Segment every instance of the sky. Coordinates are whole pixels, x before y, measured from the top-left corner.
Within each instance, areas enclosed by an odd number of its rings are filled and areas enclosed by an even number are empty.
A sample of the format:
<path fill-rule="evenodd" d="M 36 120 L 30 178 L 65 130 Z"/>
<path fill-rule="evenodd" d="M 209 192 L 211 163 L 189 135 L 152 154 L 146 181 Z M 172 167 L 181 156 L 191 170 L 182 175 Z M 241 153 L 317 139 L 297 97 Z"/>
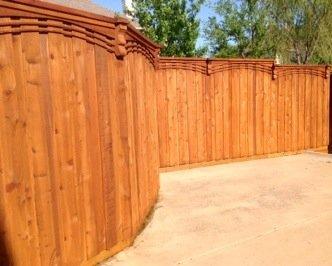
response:
<path fill-rule="evenodd" d="M 118 12 L 122 12 L 122 7 L 121 0 L 94 0 L 92 1 L 98 4 L 113 10 L 113 11 Z"/>
<path fill-rule="evenodd" d="M 93 0 L 95 3 L 110 9 L 113 11 L 120 13 L 122 12 L 122 5 L 121 0 Z M 208 17 L 213 15 L 213 11 L 209 8 L 205 6 L 204 6 L 201 11 L 199 15 L 200 18 L 202 22 L 201 21 L 201 26 L 203 25 L 206 20 L 207 22 Z M 202 45 L 204 40 L 202 35 L 199 39 L 198 42 L 198 46 Z"/>

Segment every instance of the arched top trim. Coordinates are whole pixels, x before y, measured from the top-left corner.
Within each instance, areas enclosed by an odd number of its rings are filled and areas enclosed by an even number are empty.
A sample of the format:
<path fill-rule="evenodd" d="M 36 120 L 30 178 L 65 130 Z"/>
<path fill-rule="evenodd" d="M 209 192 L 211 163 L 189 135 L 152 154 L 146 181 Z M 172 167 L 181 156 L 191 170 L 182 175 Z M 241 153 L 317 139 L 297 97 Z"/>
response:
<path fill-rule="evenodd" d="M 301 74 L 309 74 L 319 76 L 327 79 L 330 75 L 329 66 L 315 65 L 284 65 L 280 66 L 274 64 L 274 60 L 268 59 L 213 59 L 191 58 L 181 58 L 161 57 L 158 61 L 158 69 L 179 69 L 195 71 L 208 75 L 210 75 L 226 71 L 238 69 L 257 70 L 270 75 L 272 79 L 288 75 Z"/>
<path fill-rule="evenodd" d="M 189 58 L 160 58 L 158 64 L 158 69 L 179 69 L 190 70 L 200 72 L 204 74 L 210 75 L 229 70 L 236 69 L 245 69 L 260 70 L 269 74 L 273 74 L 272 73 L 273 60 L 269 60 L 233 59 L 223 59 L 225 60 L 217 59 L 211 59 Z"/>
<path fill-rule="evenodd" d="M 157 55 L 152 51 L 148 49 L 143 45 L 135 41 L 128 41 L 126 45 L 126 49 L 128 54 L 131 53 L 139 53 L 146 57 L 149 62 L 155 67 L 156 67 L 157 61 Z"/>
<path fill-rule="evenodd" d="M 330 75 L 330 67 L 326 65 L 327 66 L 317 65 L 283 65 L 281 66 L 276 66 L 275 69 L 275 73 L 276 77 L 280 77 L 297 74 L 303 74 L 317 76 L 328 79 Z"/>
<path fill-rule="evenodd" d="M 227 60 L 223 61 L 219 60 L 214 61 L 214 60 L 209 62 L 210 74 L 213 74 L 225 71 L 239 69 L 258 70 L 266 73 L 272 75 L 273 71 L 273 61 L 261 60 L 237 60 L 233 59 L 235 60 Z"/>
<path fill-rule="evenodd" d="M 0 29 L 0 34 L 8 33 L 17 34 L 30 31 L 45 33 L 50 32 L 54 32 L 70 36 L 78 37 L 101 46 L 113 53 L 119 58 L 123 58 L 127 53 L 127 42 L 134 41 L 149 50 L 149 54 L 158 55 L 161 47 L 144 36 L 132 26 L 128 20 L 121 17 L 109 17 L 58 5 L 40 1 L 32 0 L 0 0 L 0 17 L 5 18 L 10 18 L 10 20 L 5 22 L 1 20 Z"/>
<path fill-rule="evenodd" d="M 207 68 L 206 59 L 192 58 L 173 58 L 161 57 L 158 61 L 158 69 L 178 69 L 189 70 L 199 72 L 203 74 L 207 74 Z"/>
<path fill-rule="evenodd" d="M 116 40 L 104 34 L 92 31 L 78 25 L 69 23 L 62 21 L 57 20 L 40 18 L 39 19 L 23 18 L 25 19 L 9 17 L 5 17 L 0 19 L 0 35 L 7 34 L 17 34 L 30 32 L 47 33 L 56 33 L 64 35 L 64 36 L 80 38 L 90 43 L 100 46 L 109 51 L 113 52 L 116 44 Z"/>

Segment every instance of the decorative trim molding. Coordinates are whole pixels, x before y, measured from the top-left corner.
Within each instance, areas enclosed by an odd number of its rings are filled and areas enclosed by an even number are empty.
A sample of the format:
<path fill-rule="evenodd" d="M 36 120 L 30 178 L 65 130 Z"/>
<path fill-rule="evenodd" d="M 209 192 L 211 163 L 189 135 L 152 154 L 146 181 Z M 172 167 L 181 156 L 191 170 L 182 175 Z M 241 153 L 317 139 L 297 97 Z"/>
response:
<path fill-rule="evenodd" d="M 63 6 L 35 0 L 0 0 L 0 34 L 20 34 L 26 32 L 53 33 L 62 34 L 69 37 L 76 37 L 102 47 L 108 51 L 114 53 L 118 59 L 123 59 L 128 53 L 127 49 L 132 47 L 133 42 L 137 44 L 139 50 L 155 65 L 158 57 L 161 46 L 154 43 L 133 27 L 128 20 L 121 17 L 107 17 Z"/>
<path fill-rule="evenodd" d="M 176 58 L 160 58 L 158 61 L 158 69 L 162 70 L 169 69 L 178 69 L 194 71 L 204 74 L 207 74 L 207 60 L 203 59 L 198 59 L 182 58 L 184 59 Z"/>
<path fill-rule="evenodd" d="M 195 71 L 199 72 L 203 74 L 210 75 L 218 73 L 225 71 L 237 69 L 242 69 L 259 70 L 266 73 L 270 74 L 272 77 L 273 68 L 273 60 L 252 60 L 244 59 L 246 60 L 236 59 L 226 59 L 224 60 L 216 59 L 180 58 L 160 58 L 158 62 L 158 69 L 179 69 Z"/>
<path fill-rule="evenodd" d="M 0 35 L 7 34 L 20 34 L 30 32 L 37 32 L 42 34 L 53 33 L 61 34 L 68 37 L 74 37 L 79 38 L 88 42 L 99 46 L 111 52 L 115 51 L 116 46 L 119 46 L 114 38 L 101 33 L 95 32 L 81 26 L 63 21 L 53 20 L 54 19 L 36 18 L 38 19 L 24 18 L 2 17 L 0 20 Z"/>
<path fill-rule="evenodd" d="M 148 49 L 143 45 L 135 41 L 128 41 L 126 45 L 126 49 L 128 54 L 133 53 L 139 53 L 146 57 L 149 62 L 156 68 L 157 64 L 158 55 L 155 52 Z"/>
<path fill-rule="evenodd" d="M 254 60 L 250 61 L 246 60 L 242 61 L 237 60 L 235 61 L 224 61 L 226 62 L 215 61 L 211 60 L 211 71 L 210 69 L 211 74 L 219 73 L 220 72 L 239 69 L 254 70 L 258 70 L 262 72 L 270 74 L 272 77 L 273 73 L 273 62 L 270 62 L 266 63 Z"/>
<path fill-rule="evenodd" d="M 328 79 L 330 75 L 330 68 L 328 65 L 324 66 L 320 65 L 281 65 L 275 67 L 275 71 L 276 75 L 277 78 L 296 74 L 307 74 L 321 77 L 325 79 Z"/>
<path fill-rule="evenodd" d="M 161 57 L 159 59 L 157 68 L 161 70 L 166 69 L 179 69 L 195 71 L 203 74 L 210 75 L 216 74 L 225 71 L 240 69 L 243 69 L 257 71 L 257 70 L 271 75 L 271 79 L 275 80 L 280 77 L 297 74 L 309 74 L 318 76 L 323 78 L 328 79 L 330 75 L 330 66 L 314 65 L 275 65 L 273 60 L 241 59 L 210 59 L 188 58 L 179 58 Z"/>
<path fill-rule="evenodd" d="M 123 23 L 116 23 L 116 27 L 115 32 L 116 33 L 115 38 L 115 45 L 116 43 L 114 50 L 115 54 L 118 59 L 123 59 L 123 57 L 127 55 L 126 44 L 127 43 L 126 38 L 127 25 Z"/>

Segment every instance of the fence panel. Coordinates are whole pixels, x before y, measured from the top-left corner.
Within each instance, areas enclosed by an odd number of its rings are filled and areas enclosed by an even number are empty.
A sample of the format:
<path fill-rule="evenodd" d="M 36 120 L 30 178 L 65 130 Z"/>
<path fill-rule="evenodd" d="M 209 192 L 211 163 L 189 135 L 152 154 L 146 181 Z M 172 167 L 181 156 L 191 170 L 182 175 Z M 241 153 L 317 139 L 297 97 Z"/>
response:
<path fill-rule="evenodd" d="M 210 163 L 236 159 L 264 156 L 285 153 L 295 153 L 308 149 L 326 149 L 328 145 L 329 119 L 329 79 L 328 68 L 324 66 L 275 66 L 273 60 L 248 60 L 232 59 L 228 60 L 165 58 L 160 58 L 158 75 L 166 75 L 167 79 L 160 83 L 158 97 L 159 101 L 158 110 L 160 117 L 169 117 L 159 122 L 159 142 L 164 151 L 160 151 L 160 164 L 162 168 Z M 188 159 L 185 154 L 190 154 Z"/>
<path fill-rule="evenodd" d="M 138 33 L 125 21 L 102 17 L 37 1 L 0 1 L 0 224 L 0 265 L 78 265 L 97 262 L 119 251 L 131 243 L 144 224 L 146 217 L 156 201 L 159 184 L 158 178 L 159 160 L 154 54 L 159 48 Z"/>

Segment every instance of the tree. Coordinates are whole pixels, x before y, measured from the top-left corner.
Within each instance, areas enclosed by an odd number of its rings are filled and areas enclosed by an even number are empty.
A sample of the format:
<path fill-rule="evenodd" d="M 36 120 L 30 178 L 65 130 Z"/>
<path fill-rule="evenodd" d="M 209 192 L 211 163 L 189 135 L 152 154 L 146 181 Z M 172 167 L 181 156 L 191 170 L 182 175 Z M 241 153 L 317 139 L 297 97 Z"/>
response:
<path fill-rule="evenodd" d="M 314 63 L 332 63 L 332 40 L 331 36 L 332 28 L 332 23 L 330 18 L 332 14 L 332 0 L 327 0 L 218 0 L 214 5 L 214 9 L 218 17 L 210 18 L 205 31 L 205 35 L 210 45 L 210 51 L 213 55 L 225 57 L 251 57 L 260 58 L 269 57 L 274 58 L 277 54 L 285 64 L 289 62 L 301 64 Z"/>
<path fill-rule="evenodd" d="M 282 56 L 286 62 L 294 62 L 300 64 L 323 62 L 327 63 L 331 61 L 331 50 L 331 24 L 330 17 L 331 15 L 332 1 L 328 0 L 280 0 L 276 1 L 270 0 L 267 5 L 272 19 L 272 32 L 271 36 L 278 44 L 278 51 Z"/>
<path fill-rule="evenodd" d="M 243 0 L 239 1 L 231 0 L 220 0 L 215 2 L 213 8 L 217 16 L 209 18 L 207 25 L 205 28 L 205 37 L 209 45 L 211 54 L 218 57 L 240 57 L 244 58 L 249 57 L 259 58 L 266 57 L 274 57 L 276 50 L 276 45 L 271 39 L 267 38 L 270 25 L 267 8 L 264 1 L 258 0 Z"/>
<path fill-rule="evenodd" d="M 164 45 L 164 48 L 161 50 L 161 54 L 167 56 L 193 56 L 198 55 L 203 52 L 201 49 L 196 49 L 196 44 L 199 34 L 200 21 L 197 17 L 204 0 L 133 0 L 133 17 L 137 19 L 138 22 L 143 29 L 143 33 L 156 42 Z"/>
<path fill-rule="evenodd" d="M 327 18 L 326 25 L 320 29 L 320 36 L 318 40 L 317 39 L 317 44 L 315 48 L 315 51 L 311 60 L 313 63 L 328 64 L 332 64 L 332 39 L 331 35 L 332 31 L 332 20 L 328 19 Z"/>

